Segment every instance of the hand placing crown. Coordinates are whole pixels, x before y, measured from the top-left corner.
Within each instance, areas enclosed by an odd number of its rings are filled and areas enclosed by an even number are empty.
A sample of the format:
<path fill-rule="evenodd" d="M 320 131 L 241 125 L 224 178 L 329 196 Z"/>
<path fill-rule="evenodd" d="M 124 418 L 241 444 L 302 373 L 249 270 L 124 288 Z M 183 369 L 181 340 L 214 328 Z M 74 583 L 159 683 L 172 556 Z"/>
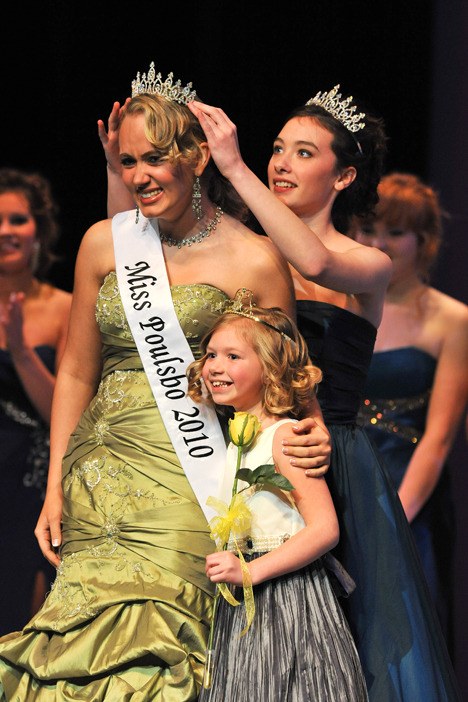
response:
<path fill-rule="evenodd" d="M 196 91 L 192 89 L 192 83 L 190 82 L 183 88 L 180 80 L 173 82 L 173 74 L 171 71 L 163 82 L 160 71 L 156 75 L 154 62 L 151 62 L 148 73 L 143 73 L 140 78 L 140 72 L 138 72 L 136 78 L 132 82 L 132 98 L 141 93 L 158 94 L 169 100 L 177 102 L 185 105 L 196 98 Z"/>

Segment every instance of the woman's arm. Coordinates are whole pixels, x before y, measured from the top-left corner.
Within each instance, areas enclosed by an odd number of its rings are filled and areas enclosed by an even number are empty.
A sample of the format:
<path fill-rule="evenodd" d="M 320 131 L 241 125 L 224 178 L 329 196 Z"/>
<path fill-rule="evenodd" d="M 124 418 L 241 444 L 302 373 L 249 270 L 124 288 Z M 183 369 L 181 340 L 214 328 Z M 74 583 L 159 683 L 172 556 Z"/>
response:
<path fill-rule="evenodd" d="M 330 434 L 324 422 L 322 413 L 316 397 L 314 395 L 308 417 L 290 425 L 286 425 L 291 431 L 282 438 L 282 453 L 289 458 L 290 465 L 304 469 L 306 476 L 315 478 L 323 476 L 329 470 L 332 450 Z"/>
<path fill-rule="evenodd" d="M 327 248 L 310 228 L 270 191 L 264 184 L 247 166 L 242 158 L 238 144 L 236 127 L 222 110 L 197 102 L 191 102 L 188 106 L 199 120 L 207 138 L 212 156 L 222 174 L 229 180 L 257 219 L 263 229 L 280 250 L 284 256 L 303 277 L 331 289 L 348 294 L 374 293 L 387 288 L 392 268 L 390 258 L 381 251 L 367 247 L 356 246 L 344 252 L 334 251 Z"/>
<path fill-rule="evenodd" d="M 119 155 L 119 129 L 121 113 L 124 110 L 129 98 L 128 98 L 122 108 L 119 102 L 114 102 L 113 107 L 108 119 L 108 129 L 106 130 L 103 120 L 98 120 L 98 135 L 105 153 L 107 164 L 107 178 L 108 182 L 107 201 L 107 213 L 109 218 L 120 212 L 129 210 L 135 208 L 135 203 L 130 193 L 124 184 L 121 177 L 121 167 Z"/>
<path fill-rule="evenodd" d="M 278 307 L 284 311 L 294 320 L 296 319 L 296 303 L 293 284 L 289 266 L 274 244 L 265 237 L 256 235 L 254 246 L 246 253 L 250 278 L 248 284 L 258 305 L 265 308 Z M 325 425 L 319 404 L 315 397 L 312 397 L 308 417 L 294 425 L 288 435 L 284 449 L 293 465 L 307 469 L 306 476 L 318 477 L 326 473 L 330 465 L 331 445 L 330 435 Z"/>
<path fill-rule="evenodd" d="M 279 426 L 275 434 L 273 445 L 273 456 L 277 469 L 295 486 L 292 495 L 307 525 L 279 547 L 248 564 L 253 586 L 254 585 L 299 569 L 326 553 L 337 544 L 339 536 L 338 521 L 331 497 L 324 479 L 309 480 L 302 469 L 292 467 L 281 450 L 282 441 L 289 431 L 288 424 Z M 242 576 L 239 560 L 234 554 L 224 551 L 206 556 L 206 573 L 212 582 L 226 582 L 236 585 L 242 585 Z"/>
<path fill-rule="evenodd" d="M 103 276 L 98 263 L 102 258 L 102 252 L 107 236 L 105 223 L 99 223 L 89 229 L 83 239 L 77 258 L 69 331 L 65 349 L 58 372 L 52 405 L 50 444 L 50 461 L 45 501 L 36 526 L 35 533 L 44 556 L 55 566 L 61 561 L 54 550 L 61 544 L 62 490 L 61 486 L 62 472 L 62 460 L 67 448 L 70 435 L 74 430 L 82 413 L 94 395 L 100 378 L 101 362 L 100 350 L 101 345 L 99 332 L 95 318 L 95 307 L 97 295 Z"/>
<path fill-rule="evenodd" d="M 412 521 L 432 494 L 437 484 L 465 412 L 468 398 L 468 308 L 464 307 L 455 319 L 451 319 L 445 331 L 441 351 L 437 361 L 437 366 L 433 384 L 424 433 L 412 456 L 399 489 L 399 495 L 408 520 Z"/>

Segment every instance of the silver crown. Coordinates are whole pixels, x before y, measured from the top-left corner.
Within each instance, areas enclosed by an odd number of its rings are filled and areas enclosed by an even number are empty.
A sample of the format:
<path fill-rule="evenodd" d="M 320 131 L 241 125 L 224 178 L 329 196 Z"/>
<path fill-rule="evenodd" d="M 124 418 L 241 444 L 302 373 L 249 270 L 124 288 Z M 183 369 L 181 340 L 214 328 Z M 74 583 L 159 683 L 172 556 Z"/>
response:
<path fill-rule="evenodd" d="M 155 72 L 154 62 L 151 62 L 148 74 L 144 73 L 140 76 L 140 72 L 138 72 L 136 78 L 132 82 L 132 98 L 142 93 L 158 94 L 168 99 L 185 105 L 196 98 L 196 91 L 192 90 L 192 83 L 190 82 L 183 88 L 179 79 L 173 84 L 173 73 L 170 72 L 164 82 L 160 73 Z"/>
<path fill-rule="evenodd" d="M 305 105 L 319 105 L 339 121 L 351 132 L 356 132 L 365 127 L 365 122 L 359 122 L 365 117 L 365 113 L 353 114 L 356 110 L 356 105 L 350 105 L 354 97 L 350 96 L 341 102 L 340 100 L 342 96 L 338 91 L 341 85 L 337 84 L 333 89 L 328 92 L 318 93 L 312 98 L 307 101 Z"/>

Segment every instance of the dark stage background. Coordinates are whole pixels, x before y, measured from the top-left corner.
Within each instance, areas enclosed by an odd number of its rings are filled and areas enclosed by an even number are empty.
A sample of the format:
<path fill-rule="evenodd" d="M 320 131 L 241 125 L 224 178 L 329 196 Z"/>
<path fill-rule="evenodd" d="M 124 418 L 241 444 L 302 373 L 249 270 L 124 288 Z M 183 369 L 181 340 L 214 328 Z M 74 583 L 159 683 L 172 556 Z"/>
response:
<path fill-rule="evenodd" d="M 110 3 L 45 0 L 28 8 L 8 2 L 10 18 L 2 22 L 1 61 L 2 108 L 0 138 L 0 164 L 43 172 L 50 180 L 61 211 L 62 236 L 59 248 L 62 259 L 51 272 L 52 282 L 72 291 L 74 259 L 83 233 L 92 223 L 106 216 L 106 178 L 104 157 L 97 135 L 96 119 L 107 118 L 114 100 L 124 101 L 137 71 L 146 71 L 152 59 L 164 76 L 170 71 L 184 83 L 192 81 L 204 101 L 222 107 L 237 125 L 244 159 L 263 177 L 277 128 L 288 111 L 321 90 L 329 90 L 338 82 L 344 94 L 355 94 L 384 117 L 390 139 L 387 169 L 413 172 L 435 185 L 451 218 L 446 227 L 446 240 L 434 283 L 445 292 L 468 303 L 466 274 L 468 206 L 466 170 L 468 109 L 468 3 L 464 0 L 314 0 L 299 2 L 291 0 L 274 9 L 270 2 L 250 0 L 207 0 L 187 2 L 125 2 L 120 12 Z M 458 521 L 456 668 L 459 680 L 468 697 L 468 566 L 464 562 L 464 544 L 468 536 L 468 491 L 466 438 L 461 429 L 451 462 Z"/>

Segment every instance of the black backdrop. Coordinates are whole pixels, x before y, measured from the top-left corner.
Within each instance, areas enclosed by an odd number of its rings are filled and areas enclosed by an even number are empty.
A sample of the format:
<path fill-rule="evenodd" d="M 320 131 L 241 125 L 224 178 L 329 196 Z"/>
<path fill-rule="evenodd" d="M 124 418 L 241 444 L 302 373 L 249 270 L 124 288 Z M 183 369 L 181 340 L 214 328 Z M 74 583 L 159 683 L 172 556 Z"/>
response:
<path fill-rule="evenodd" d="M 71 290 L 74 257 L 82 235 L 90 224 L 105 216 L 105 164 L 95 125 L 98 118 L 107 118 L 114 100 L 125 100 L 137 70 L 146 71 L 152 59 L 164 75 L 170 71 L 185 83 L 191 80 L 205 101 L 222 107 L 237 124 L 244 157 L 260 176 L 265 172 L 276 128 L 287 111 L 316 93 L 340 83 L 344 94 L 355 93 L 385 118 L 390 138 L 389 166 L 410 169 L 426 175 L 430 99 L 432 6 L 429 0 L 384 3 L 341 0 L 290 1 L 281 9 L 273 9 L 272 3 L 252 0 L 207 0 L 187 2 L 124 2 L 124 12 L 111 11 L 112 3 L 46 0 L 27 10 L 12 8 L 14 18 L 2 30 L 1 52 L 3 99 L 0 159 L 3 164 L 41 170 L 51 180 L 62 211 L 63 236 L 60 249 L 66 256 L 53 273 L 56 282 Z"/>
<path fill-rule="evenodd" d="M 106 216 L 106 166 L 97 133 L 96 119 L 107 118 L 114 100 L 124 101 L 137 70 L 146 71 L 152 59 L 164 75 L 171 70 L 184 83 L 191 81 L 205 101 L 222 107 L 237 125 L 243 156 L 263 178 L 275 133 L 285 113 L 320 90 L 328 90 L 338 82 L 345 94 L 353 93 L 384 117 L 390 139 L 387 171 L 398 169 L 415 173 L 435 184 L 447 209 L 453 214 L 436 277 L 437 286 L 467 303 L 466 262 L 467 200 L 465 192 L 468 98 L 468 10 L 466 0 L 291 0 L 276 7 L 262 0 L 213 0 L 124 2 L 120 11 L 112 3 L 66 0 L 44 0 L 27 9 L 24 5 L 9 3 L 9 18 L 2 21 L 0 74 L 1 86 L 0 164 L 43 172 L 50 180 L 61 209 L 62 236 L 59 248 L 63 260 L 52 269 L 51 280 L 65 289 L 72 290 L 74 260 L 83 232 L 94 222 Z M 458 539 L 457 582 L 457 671 L 462 687 L 468 689 L 467 597 L 468 575 L 463 556 L 468 523 L 464 507 L 468 498 L 468 482 L 463 471 L 467 462 L 465 437 L 461 432 L 452 459 L 457 498 Z"/>

